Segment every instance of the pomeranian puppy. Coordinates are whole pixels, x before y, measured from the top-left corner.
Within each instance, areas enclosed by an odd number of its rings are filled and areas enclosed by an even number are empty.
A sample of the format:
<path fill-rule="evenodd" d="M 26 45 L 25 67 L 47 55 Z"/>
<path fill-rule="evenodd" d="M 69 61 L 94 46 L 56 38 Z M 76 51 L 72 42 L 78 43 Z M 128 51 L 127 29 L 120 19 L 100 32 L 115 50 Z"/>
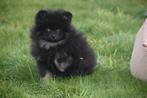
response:
<path fill-rule="evenodd" d="M 31 36 L 32 42 L 31 53 L 32 55 L 35 59 L 37 63 L 38 69 L 40 75 L 43 79 L 47 79 L 48 77 L 57 76 L 67 76 L 84 75 L 92 73 L 94 71 L 96 63 L 96 59 L 95 55 L 93 51 L 88 44 L 86 40 L 80 32 L 76 31 L 72 25 L 71 26 L 72 14 L 68 11 L 66 11 L 62 9 L 57 9 L 59 10 L 41 10 L 36 14 L 35 21 L 34 25 L 31 31 Z"/>

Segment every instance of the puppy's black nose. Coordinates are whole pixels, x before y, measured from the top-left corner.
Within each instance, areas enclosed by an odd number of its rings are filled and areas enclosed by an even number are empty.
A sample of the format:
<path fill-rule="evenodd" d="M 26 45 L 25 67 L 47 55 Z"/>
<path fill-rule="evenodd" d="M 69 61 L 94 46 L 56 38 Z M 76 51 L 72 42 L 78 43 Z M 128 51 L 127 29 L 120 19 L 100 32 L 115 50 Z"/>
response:
<path fill-rule="evenodd" d="M 56 35 L 52 34 L 54 35 L 51 35 L 51 37 L 54 41 L 56 39 Z"/>

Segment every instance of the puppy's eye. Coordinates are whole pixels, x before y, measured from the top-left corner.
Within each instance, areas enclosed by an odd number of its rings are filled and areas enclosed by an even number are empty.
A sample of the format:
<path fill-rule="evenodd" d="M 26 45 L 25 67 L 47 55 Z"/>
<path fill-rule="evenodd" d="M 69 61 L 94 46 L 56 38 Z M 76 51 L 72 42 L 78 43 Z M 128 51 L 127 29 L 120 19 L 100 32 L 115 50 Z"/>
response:
<path fill-rule="evenodd" d="M 47 31 L 50 32 L 51 31 L 48 27 Z"/>
<path fill-rule="evenodd" d="M 64 19 L 67 20 L 68 20 L 68 17 L 67 16 L 63 16 Z"/>

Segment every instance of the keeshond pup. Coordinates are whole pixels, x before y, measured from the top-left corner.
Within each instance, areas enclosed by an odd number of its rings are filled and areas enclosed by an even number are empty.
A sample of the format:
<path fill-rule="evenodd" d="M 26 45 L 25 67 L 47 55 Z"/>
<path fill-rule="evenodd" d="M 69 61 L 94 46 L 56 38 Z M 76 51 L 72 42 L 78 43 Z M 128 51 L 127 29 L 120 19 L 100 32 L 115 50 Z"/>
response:
<path fill-rule="evenodd" d="M 38 12 L 35 17 L 35 22 L 33 27 L 31 31 L 31 36 L 32 42 L 31 53 L 32 55 L 35 59 L 37 63 L 39 73 L 42 78 L 45 79 L 49 77 L 56 76 L 69 76 L 84 75 L 92 73 L 94 71 L 96 63 L 96 59 L 95 55 L 93 51 L 88 44 L 86 40 L 80 32 L 76 31 L 74 27 L 71 25 L 72 15 L 69 11 L 66 11 L 62 9 L 52 10 L 48 10 L 44 9 L 39 11 Z"/>

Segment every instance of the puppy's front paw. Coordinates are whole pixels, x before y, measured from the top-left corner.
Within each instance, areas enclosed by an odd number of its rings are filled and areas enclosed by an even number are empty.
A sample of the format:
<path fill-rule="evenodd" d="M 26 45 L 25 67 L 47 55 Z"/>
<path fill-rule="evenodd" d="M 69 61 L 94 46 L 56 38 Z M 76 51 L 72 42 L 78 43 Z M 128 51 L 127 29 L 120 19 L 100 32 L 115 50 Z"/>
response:
<path fill-rule="evenodd" d="M 53 76 L 51 72 L 47 72 L 44 77 L 41 78 L 41 80 L 46 81 L 49 79 L 51 79 Z"/>

